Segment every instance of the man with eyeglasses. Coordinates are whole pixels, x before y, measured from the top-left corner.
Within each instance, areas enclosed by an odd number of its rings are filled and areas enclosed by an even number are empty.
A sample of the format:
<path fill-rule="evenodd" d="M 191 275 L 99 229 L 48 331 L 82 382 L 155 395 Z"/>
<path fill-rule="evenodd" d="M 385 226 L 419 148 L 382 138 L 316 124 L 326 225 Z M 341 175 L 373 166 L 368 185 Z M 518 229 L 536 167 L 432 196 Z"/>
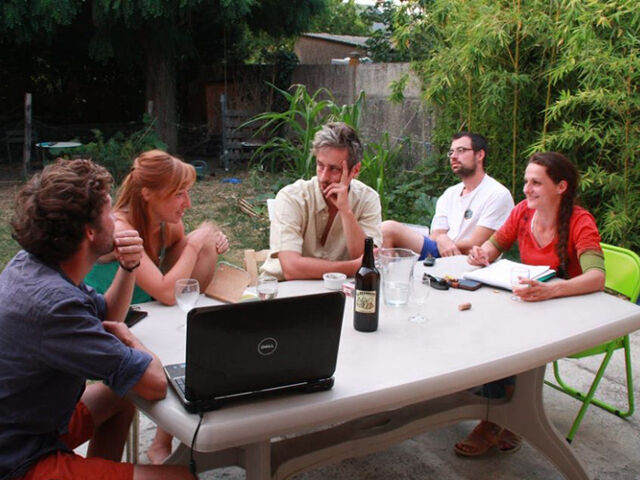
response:
<path fill-rule="evenodd" d="M 454 134 L 448 155 L 453 172 L 460 178 L 461 182 L 447 189 L 437 201 L 435 214 L 432 220 L 430 236 L 424 236 L 416 230 L 402 223 L 391 220 L 382 223 L 383 247 L 408 248 L 420 254 L 421 260 L 429 256 L 436 257 L 467 254 L 471 247 L 485 242 L 505 221 L 514 205 L 512 197 L 508 189 L 485 173 L 488 146 L 487 141 L 482 135 L 469 132 L 459 132 Z"/>

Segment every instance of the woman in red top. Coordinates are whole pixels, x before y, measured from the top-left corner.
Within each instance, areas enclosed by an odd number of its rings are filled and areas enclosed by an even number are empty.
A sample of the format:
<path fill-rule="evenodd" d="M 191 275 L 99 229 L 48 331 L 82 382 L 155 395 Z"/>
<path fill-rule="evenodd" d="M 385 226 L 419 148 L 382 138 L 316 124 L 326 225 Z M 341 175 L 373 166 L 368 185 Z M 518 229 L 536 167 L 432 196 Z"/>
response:
<path fill-rule="evenodd" d="M 552 298 L 584 294 L 603 290 L 605 281 L 604 261 L 600 243 L 600 238 L 594 218 L 589 212 L 576 204 L 578 173 L 576 167 L 562 154 L 554 152 L 536 153 L 530 158 L 525 173 L 523 190 L 526 198 L 515 207 L 504 225 L 481 246 L 475 246 L 470 250 L 468 262 L 473 265 L 487 265 L 512 246 L 517 240 L 522 263 L 533 265 L 549 265 L 563 281 L 545 283 L 534 280 L 522 279 L 523 287 L 515 289 L 513 293 L 525 301 L 538 301 Z M 494 446 L 504 452 L 512 452 L 519 448 L 521 440 L 517 435 L 488 421 L 481 421 L 465 440 L 455 445 L 455 452 L 465 456 L 476 456 L 484 453 Z M 514 386 L 507 383 L 507 390 L 512 390 Z"/>

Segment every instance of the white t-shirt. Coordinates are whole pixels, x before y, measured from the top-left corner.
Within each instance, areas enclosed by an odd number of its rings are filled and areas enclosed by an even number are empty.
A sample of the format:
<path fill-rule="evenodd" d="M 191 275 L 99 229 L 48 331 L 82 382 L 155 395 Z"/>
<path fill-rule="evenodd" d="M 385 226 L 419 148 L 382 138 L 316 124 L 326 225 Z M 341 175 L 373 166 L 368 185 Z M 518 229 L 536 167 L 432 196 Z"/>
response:
<path fill-rule="evenodd" d="M 480 184 L 470 193 L 462 195 L 464 186 L 462 182 L 448 188 L 438 200 L 436 206 L 436 211 L 431 226 L 431 231 L 438 230 L 447 230 L 447 235 L 454 241 L 470 238 L 476 226 L 486 227 L 493 230 L 497 230 L 505 222 L 514 206 L 512 197 L 508 189 L 490 176 L 486 174 Z"/>

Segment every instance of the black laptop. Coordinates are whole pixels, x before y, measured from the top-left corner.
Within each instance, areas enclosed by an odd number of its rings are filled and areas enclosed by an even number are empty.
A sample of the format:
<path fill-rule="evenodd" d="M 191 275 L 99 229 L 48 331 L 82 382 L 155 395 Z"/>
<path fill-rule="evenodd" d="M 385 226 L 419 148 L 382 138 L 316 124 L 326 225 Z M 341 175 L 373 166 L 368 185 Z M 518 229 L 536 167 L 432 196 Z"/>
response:
<path fill-rule="evenodd" d="M 165 366 L 165 371 L 171 384 L 178 394 L 186 409 L 191 412 L 211 410 L 230 400 L 268 394 L 278 391 L 296 389 L 309 392 L 330 389 L 333 385 L 333 374 L 335 370 L 345 301 L 343 292 L 326 293 L 196 308 L 192 309 L 187 315 L 186 363 Z"/>

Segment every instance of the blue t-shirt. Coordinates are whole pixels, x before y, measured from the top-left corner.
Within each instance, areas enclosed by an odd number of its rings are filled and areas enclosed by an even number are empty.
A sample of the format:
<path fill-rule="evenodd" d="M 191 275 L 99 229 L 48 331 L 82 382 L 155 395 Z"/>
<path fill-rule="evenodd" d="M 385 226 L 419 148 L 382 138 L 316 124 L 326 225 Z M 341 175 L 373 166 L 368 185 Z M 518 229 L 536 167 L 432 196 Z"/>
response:
<path fill-rule="evenodd" d="M 59 269 L 47 265 L 25 251 L 20 251 L 10 262 L 0 276 L 0 479 L 23 475 L 37 459 L 50 452 L 70 449 L 57 438 L 66 432 L 73 411 L 84 390 L 86 379 L 101 380 L 121 397 L 139 381 L 152 359 L 148 353 L 130 348 L 103 328 L 102 323 L 106 313 L 105 299 L 83 283 L 76 285 Z"/>

